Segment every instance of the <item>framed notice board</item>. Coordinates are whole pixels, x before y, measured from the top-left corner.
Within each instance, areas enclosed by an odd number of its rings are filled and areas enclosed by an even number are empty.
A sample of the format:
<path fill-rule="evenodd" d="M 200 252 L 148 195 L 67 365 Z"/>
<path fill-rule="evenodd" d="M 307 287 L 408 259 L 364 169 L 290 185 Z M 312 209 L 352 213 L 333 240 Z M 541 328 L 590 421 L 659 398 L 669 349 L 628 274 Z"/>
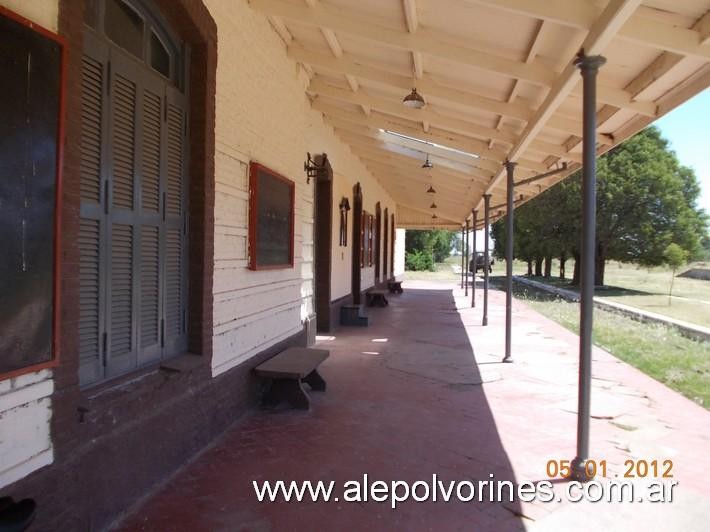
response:
<path fill-rule="evenodd" d="M 58 202 L 61 192 L 63 90 L 65 47 L 61 38 L 0 6 L 0 120 L 0 239 L 2 252 L 0 258 L 0 380 L 54 365 L 57 361 L 59 340 L 59 215 Z"/>
<path fill-rule="evenodd" d="M 250 166 L 249 228 L 249 267 L 254 270 L 291 268 L 294 263 L 294 225 L 295 183 L 258 163 L 252 162 Z"/>

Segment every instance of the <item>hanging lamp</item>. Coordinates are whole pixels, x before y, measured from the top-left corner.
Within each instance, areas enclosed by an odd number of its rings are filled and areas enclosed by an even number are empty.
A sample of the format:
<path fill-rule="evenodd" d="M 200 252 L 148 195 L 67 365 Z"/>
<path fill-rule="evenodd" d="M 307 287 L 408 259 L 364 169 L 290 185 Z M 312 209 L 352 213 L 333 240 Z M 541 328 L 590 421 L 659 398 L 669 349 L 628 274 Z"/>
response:
<path fill-rule="evenodd" d="M 438 206 L 434 203 L 432 203 L 430 207 L 432 209 L 436 209 L 437 207 Z"/>
<path fill-rule="evenodd" d="M 431 184 L 430 186 L 426 192 L 429 194 L 435 194 L 436 192 L 436 191 Z"/>
<path fill-rule="evenodd" d="M 429 156 L 428 154 L 427 154 L 425 162 L 422 164 L 422 168 L 426 169 L 430 169 L 433 168 L 433 163 L 430 161 Z"/>
<path fill-rule="evenodd" d="M 417 92 L 416 88 L 413 88 L 411 92 L 403 98 L 403 104 L 407 107 L 415 109 L 420 109 L 424 107 L 426 103 L 423 97 Z"/>

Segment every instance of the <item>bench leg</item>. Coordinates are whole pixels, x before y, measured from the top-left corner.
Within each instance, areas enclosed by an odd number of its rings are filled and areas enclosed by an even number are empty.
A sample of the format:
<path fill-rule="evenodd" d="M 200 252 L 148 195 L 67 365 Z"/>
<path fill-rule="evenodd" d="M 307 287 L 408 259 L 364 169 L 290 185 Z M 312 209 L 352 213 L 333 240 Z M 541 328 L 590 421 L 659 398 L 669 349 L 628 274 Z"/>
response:
<path fill-rule="evenodd" d="M 264 395 L 263 402 L 264 406 L 277 406 L 281 401 L 286 400 L 293 408 L 307 410 L 310 408 L 310 400 L 300 380 L 290 379 L 273 379 L 269 391 Z"/>
<path fill-rule="evenodd" d="M 314 370 L 307 375 L 302 381 L 305 382 L 310 386 L 312 390 L 317 391 L 326 391 L 326 382 L 318 372 L 315 368 Z"/>

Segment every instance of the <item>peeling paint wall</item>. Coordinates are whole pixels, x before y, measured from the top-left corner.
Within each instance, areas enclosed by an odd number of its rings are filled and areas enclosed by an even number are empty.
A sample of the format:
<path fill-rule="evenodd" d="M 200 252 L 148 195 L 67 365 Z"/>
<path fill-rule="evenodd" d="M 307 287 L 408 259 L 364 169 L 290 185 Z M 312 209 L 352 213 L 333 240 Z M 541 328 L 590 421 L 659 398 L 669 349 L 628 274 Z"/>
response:
<path fill-rule="evenodd" d="M 53 452 L 50 434 L 51 408 L 51 401 L 50 397 L 53 392 L 52 374 L 49 369 L 10 379 L 0 381 L 0 488 L 19 480 L 35 470 L 53 462 Z"/>

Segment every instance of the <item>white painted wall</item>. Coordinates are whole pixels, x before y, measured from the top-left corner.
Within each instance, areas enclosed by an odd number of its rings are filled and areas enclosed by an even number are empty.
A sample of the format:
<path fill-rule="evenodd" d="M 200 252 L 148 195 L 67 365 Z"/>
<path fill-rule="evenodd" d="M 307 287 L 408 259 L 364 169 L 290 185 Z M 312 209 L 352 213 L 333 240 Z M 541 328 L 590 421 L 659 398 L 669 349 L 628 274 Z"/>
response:
<path fill-rule="evenodd" d="M 402 228 L 396 228 L 395 245 L 395 251 L 394 272 L 395 276 L 400 276 L 404 274 L 405 268 L 405 236 L 406 230 Z"/>
<path fill-rule="evenodd" d="M 239 364 L 255 354 L 301 330 L 303 321 L 313 314 L 313 183 L 307 186 L 303 166 L 307 153 L 327 153 L 335 174 L 334 203 L 338 204 L 346 189 L 352 206 L 352 187 L 358 180 L 363 188 L 364 208 L 373 213 L 376 200 L 393 210 L 395 204 L 364 166 L 323 122 L 321 114 L 312 110 L 305 92 L 308 81 L 305 72 L 287 57 L 285 45 L 264 16 L 251 10 L 246 1 L 206 0 L 206 4 L 217 24 L 219 44 L 216 107 L 216 171 L 213 375 L 219 374 Z M 247 268 L 248 162 L 254 159 L 296 182 L 295 236 L 295 268 L 255 272 Z M 334 224 L 334 261 L 332 298 L 337 298 L 350 286 L 349 257 L 350 249 L 337 246 L 338 225 Z M 373 285 L 373 268 L 363 271 L 363 288 Z"/>
<path fill-rule="evenodd" d="M 0 0 L 0 5 L 9 9 L 31 21 L 51 31 L 57 31 L 58 23 L 58 0 Z"/>
<path fill-rule="evenodd" d="M 54 389 L 51 370 L 44 370 L 15 378 L 0 380 L 0 489 L 26 476 L 37 469 L 53 462 L 53 452 L 50 434 L 50 426 L 52 410 L 50 397 Z M 0 0 L 1 5 L 50 30 L 56 31 L 58 20 L 58 4 L 56 0 Z"/>
<path fill-rule="evenodd" d="M 16 378 L 0 381 L 0 488 L 20 479 L 37 469 L 53 462 L 53 452 L 50 433 L 50 425 L 52 413 L 50 396 L 53 392 L 52 374 L 50 370 L 44 370 L 39 372 L 27 374 Z"/>

